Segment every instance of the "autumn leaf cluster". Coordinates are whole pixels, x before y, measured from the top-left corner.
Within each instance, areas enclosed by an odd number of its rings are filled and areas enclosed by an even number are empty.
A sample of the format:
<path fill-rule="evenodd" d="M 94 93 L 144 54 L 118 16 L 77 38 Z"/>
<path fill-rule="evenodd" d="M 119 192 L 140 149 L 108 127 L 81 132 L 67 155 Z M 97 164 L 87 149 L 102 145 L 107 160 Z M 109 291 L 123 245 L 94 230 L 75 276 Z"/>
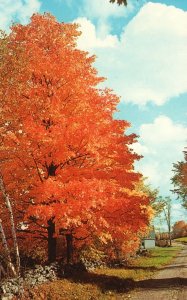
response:
<path fill-rule="evenodd" d="M 76 40 L 80 33 L 76 24 L 58 23 L 53 16 L 47 14 L 41 15 L 35 14 L 28 25 L 14 25 L 9 36 L 2 33 L 0 41 L 0 54 L 1 58 L 0 69 L 0 95 L 1 99 L 0 108 L 0 130 L 1 134 L 0 147 L 0 164 L 7 191 L 13 200 L 17 226 L 21 229 L 24 225 L 23 236 L 27 232 L 34 236 L 47 237 L 48 220 L 52 220 L 56 225 L 56 237 L 62 229 L 78 238 L 97 235 L 104 244 L 111 240 L 120 244 L 132 240 L 132 234 L 136 235 L 146 230 L 152 213 L 149 206 L 150 198 L 146 193 L 139 192 L 136 188 L 142 176 L 134 171 L 134 162 L 140 157 L 131 150 L 131 146 L 136 140 L 136 134 L 127 135 L 126 131 L 130 124 L 123 120 L 118 120 L 113 117 L 120 99 L 111 90 L 98 88 L 98 84 L 102 82 L 104 78 L 99 77 L 93 65 L 95 57 L 76 48 Z"/>

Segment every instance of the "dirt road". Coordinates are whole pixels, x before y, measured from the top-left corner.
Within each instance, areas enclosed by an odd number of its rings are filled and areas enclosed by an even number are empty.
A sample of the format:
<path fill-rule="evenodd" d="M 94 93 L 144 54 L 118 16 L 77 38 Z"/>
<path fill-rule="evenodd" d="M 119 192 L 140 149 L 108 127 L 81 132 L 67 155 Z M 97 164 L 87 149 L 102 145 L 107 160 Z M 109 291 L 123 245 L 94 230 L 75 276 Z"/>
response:
<path fill-rule="evenodd" d="M 187 300 L 187 245 L 182 247 L 183 249 L 178 256 L 173 262 L 172 264 L 167 266 L 163 269 L 152 279 L 138 282 L 138 289 L 129 295 L 129 299 L 134 300 Z"/>

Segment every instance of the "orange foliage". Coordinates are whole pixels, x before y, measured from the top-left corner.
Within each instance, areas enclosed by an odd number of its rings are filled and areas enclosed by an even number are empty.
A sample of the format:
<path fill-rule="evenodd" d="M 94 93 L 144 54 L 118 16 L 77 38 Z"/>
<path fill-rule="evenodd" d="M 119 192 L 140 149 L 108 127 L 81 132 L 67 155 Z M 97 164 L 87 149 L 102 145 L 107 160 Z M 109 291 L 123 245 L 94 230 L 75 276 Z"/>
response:
<path fill-rule="evenodd" d="M 173 238 L 178 238 L 187 236 L 187 223 L 185 221 L 181 220 L 182 221 L 177 221 L 173 226 Z"/>
<path fill-rule="evenodd" d="M 77 238 L 97 233 L 104 242 L 113 239 L 118 239 L 122 244 L 124 239 L 131 240 L 133 235 L 146 229 L 151 215 L 148 196 L 142 193 L 132 192 L 142 176 L 133 170 L 133 162 L 140 158 L 128 148 L 136 139 L 135 134 L 129 135 L 123 134 L 130 125 L 125 121 L 112 118 L 120 99 L 111 91 L 97 88 L 97 84 L 103 80 L 92 65 L 95 58 L 76 48 L 76 39 L 79 33 L 75 24 L 60 24 L 49 14 L 40 15 L 35 14 L 28 25 L 13 25 L 11 34 L 5 38 L 7 42 L 0 68 L 1 78 L 0 93 L 2 100 L 0 105 L 1 143 L 0 153 L 1 167 L 7 189 L 14 200 L 15 211 L 19 212 L 18 222 L 23 221 L 22 214 L 28 227 L 34 235 L 39 234 L 32 226 L 38 225 L 46 236 L 47 221 L 52 217 L 55 222 L 57 236 L 60 228 L 71 231 Z"/>

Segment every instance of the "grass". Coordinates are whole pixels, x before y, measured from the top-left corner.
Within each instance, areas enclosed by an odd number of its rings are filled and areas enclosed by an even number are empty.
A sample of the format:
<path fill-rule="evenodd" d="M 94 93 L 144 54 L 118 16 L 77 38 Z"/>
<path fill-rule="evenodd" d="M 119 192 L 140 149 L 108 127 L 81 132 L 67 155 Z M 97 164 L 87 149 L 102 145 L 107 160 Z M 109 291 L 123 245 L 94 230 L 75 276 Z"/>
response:
<path fill-rule="evenodd" d="M 171 262 L 171 261 L 177 254 L 181 249 L 181 247 L 179 246 L 176 246 L 172 247 L 156 247 L 150 250 L 150 255 L 147 257 L 140 257 L 133 260 L 132 263 L 133 266 L 137 266 L 145 268 L 149 267 L 158 269 L 159 268 Z"/>
<path fill-rule="evenodd" d="M 181 242 L 186 244 L 187 242 L 187 237 L 183 237 L 175 239 L 176 242 Z"/>
<path fill-rule="evenodd" d="M 163 266 L 170 263 L 172 260 L 177 254 L 180 251 L 181 247 L 177 246 L 176 247 L 172 247 L 166 248 L 156 247 L 153 249 L 151 249 L 149 255 L 146 257 L 142 256 L 131 260 L 130 264 L 127 268 L 121 269 L 103 269 L 97 270 L 97 273 L 101 274 L 114 275 L 119 277 L 120 278 L 129 278 L 135 281 L 144 279 L 151 278 L 154 274 L 157 271 Z"/>
<path fill-rule="evenodd" d="M 181 248 L 179 245 L 178 247 L 162 248 L 155 247 L 157 248 L 151 250 L 148 257 L 140 257 L 133 259 L 128 267 L 111 269 L 110 268 L 98 269 L 91 273 L 86 273 L 76 274 L 70 278 L 68 278 L 41 285 L 29 291 L 22 300 L 26 300 L 30 299 L 37 300 L 69 300 L 73 299 L 90 300 L 127 299 L 128 299 L 128 292 L 135 288 L 137 281 L 143 281 L 152 277 L 156 271 L 166 264 L 170 263 L 177 254 Z"/>

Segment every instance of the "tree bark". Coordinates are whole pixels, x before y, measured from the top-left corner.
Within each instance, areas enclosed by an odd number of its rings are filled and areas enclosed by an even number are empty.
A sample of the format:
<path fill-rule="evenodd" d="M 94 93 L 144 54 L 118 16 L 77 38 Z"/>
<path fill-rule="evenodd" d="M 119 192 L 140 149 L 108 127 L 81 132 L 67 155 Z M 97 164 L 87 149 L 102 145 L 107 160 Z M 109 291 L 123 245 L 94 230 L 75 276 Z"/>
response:
<path fill-rule="evenodd" d="M 2 278 L 6 276 L 6 273 L 4 268 L 0 263 L 0 282 Z"/>
<path fill-rule="evenodd" d="M 14 220 L 13 212 L 11 203 L 10 198 L 7 192 L 6 191 L 3 180 L 1 173 L 0 176 L 0 189 L 2 192 L 3 197 L 5 201 L 5 203 L 8 209 L 10 216 L 11 229 L 13 241 L 14 246 L 14 250 L 16 258 L 16 269 L 18 275 L 20 271 L 20 260 L 19 249 L 17 240 L 16 231 Z"/>
<path fill-rule="evenodd" d="M 54 224 L 53 219 L 52 217 L 49 221 L 48 219 L 48 229 L 47 227 L 48 233 L 48 260 L 50 263 L 55 261 L 56 259 L 56 237 L 54 237 L 55 231 L 55 222 Z"/>
<path fill-rule="evenodd" d="M 165 202 L 164 213 L 165 217 L 168 228 L 169 239 L 169 243 L 170 247 L 172 245 L 171 236 L 171 199 L 168 197 L 167 196 Z"/>
<path fill-rule="evenodd" d="M 67 264 L 70 264 L 72 262 L 73 256 L 73 238 L 72 234 L 66 234 L 66 238 L 67 254 Z"/>
<path fill-rule="evenodd" d="M 13 275 L 16 276 L 18 275 L 12 262 L 10 253 L 7 242 L 3 227 L 1 218 L 0 220 L 0 233 L 2 241 L 2 243 L 5 249 L 7 256 L 7 264 Z"/>

